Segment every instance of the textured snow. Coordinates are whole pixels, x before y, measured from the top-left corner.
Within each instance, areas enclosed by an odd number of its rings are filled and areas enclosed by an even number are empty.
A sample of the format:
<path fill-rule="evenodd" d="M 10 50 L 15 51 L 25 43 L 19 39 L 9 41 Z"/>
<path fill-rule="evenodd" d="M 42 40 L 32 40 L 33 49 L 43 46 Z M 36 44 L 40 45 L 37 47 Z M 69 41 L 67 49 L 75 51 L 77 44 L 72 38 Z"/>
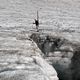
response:
<path fill-rule="evenodd" d="M 29 32 L 35 31 L 35 25 L 31 24 L 33 23 L 35 18 L 36 18 L 36 14 L 37 10 L 39 11 L 40 25 L 40 32 L 42 32 L 46 34 L 53 35 L 57 35 L 63 37 L 64 37 L 70 41 L 75 42 L 73 43 L 78 42 L 80 43 L 80 27 L 79 29 L 80 23 L 80 1 L 78 0 L 0 0 L 0 69 L 2 72 L 1 74 L 0 72 L 1 79 L 4 80 L 8 79 L 9 80 L 29 80 L 35 80 L 35 78 L 38 80 L 48 80 L 47 78 L 43 78 L 43 75 L 40 73 L 36 74 L 37 70 L 35 70 L 37 68 L 34 68 L 35 66 L 35 64 L 32 64 L 33 59 L 29 57 L 33 55 L 36 55 L 41 56 L 38 54 L 41 54 L 40 50 L 37 49 L 37 45 L 35 49 L 34 47 L 34 44 L 36 44 L 31 42 L 33 41 L 26 40 L 30 38 L 28 38 L 27 34 L 31 33 Z M 30 61 L 31 65 L 31 66 L 28 67 L 31 69 L 34 69 L 35 71 L 33 72 L 34 71 L 27 72 L 29 71 L 22 70 L 18 70 L 21 69 L 25 68 L 27 67 L 23 64 L 28 64 Z M 54 57 L 56 58 L 52 61 L 56 60 L 55 59 L 59 61 L 60 59 L 62 63 L 64 63 L 62 59 L 58 57 Z M 74 55 L 71 53 L 68 54 L 70 55 L 66 57 L 71 58 Z M 5 72 L 7 67 L 10 67 L 9 71 Z M 64 57 L 64 61 L 68 62 L 68 60 L 67 58 L 65 59 Z M 60 54 L 58 52 L 56 55 L 60 56 Z M 27 75 L 30 74 L 29 78 L 25 75 Z M 11 78 L 7 78 L 10 74 Z M 15 69 L 18 69 L 17 72 L 16 71 Z M 34 65 L 33 68 L 32 68 L 32 65 Z M 40 75 L 41 75 L 41 77 L 37 76 Z M 16 76 L 16 78 L 13 77 Z M 28 58 L 26 59 L 27 56 Z M 20 64 L 22 65 L 17 65 Z M 69 64 L 64 64 L 67 65 Z M 32 31 L 30 31 L 31 29 Z M 36 49 L 36 53 L 35 51 Z M 27 59 L 29 58 L 29 60 Z M 32 54 L 33 53 L 35 54 Z M 51 57 L 50 58 L 51 60 Z M 31 74 L 32 73 L 32 76 Z M 34 73 L 34 76 L 33 74 Z"/>

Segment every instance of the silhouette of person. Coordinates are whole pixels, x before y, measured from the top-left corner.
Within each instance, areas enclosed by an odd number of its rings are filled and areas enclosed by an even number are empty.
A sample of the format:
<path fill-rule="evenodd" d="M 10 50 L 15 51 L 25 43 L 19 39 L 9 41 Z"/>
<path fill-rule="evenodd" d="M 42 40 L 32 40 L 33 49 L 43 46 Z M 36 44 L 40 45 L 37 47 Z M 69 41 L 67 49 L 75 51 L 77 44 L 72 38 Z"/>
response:
<path fill-rule="evenodd" d="M 37 13 L 37 19 L 34 19 L 34 23 L 32 23 L 36 25 L 37 32 L 38 30 L 39 32 L 38 26 L 39 28 L 39 21 L 38 10 Z"/>
<path fill-rule="evenodd" d="M 39 26 L 39 21 L 35 19 L 35 25 L 38 26 Z"/>
<path fill-rule="evenodd" d="M 36 26 L 37 31 L 38 31 L 39 23 L 40 22 L 36 19 L 35 18 L 35 23 L 34 23 Z"/>

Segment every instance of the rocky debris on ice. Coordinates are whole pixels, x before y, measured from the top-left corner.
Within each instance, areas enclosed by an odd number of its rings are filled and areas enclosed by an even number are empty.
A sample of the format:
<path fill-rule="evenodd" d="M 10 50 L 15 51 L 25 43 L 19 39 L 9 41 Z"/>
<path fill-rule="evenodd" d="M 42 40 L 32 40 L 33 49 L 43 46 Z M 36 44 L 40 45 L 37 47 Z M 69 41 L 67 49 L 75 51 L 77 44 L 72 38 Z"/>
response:
<path fill-rule="evenodd" d="M 59 79 L 64 80 L 75 80 L 71 78 L 74 76 L 74 73 L 77 77 L 76 72 L 77 70 L 78 72 L 79 68 L 79 65 L 78 64 L 80 63 L 79 56 L 77 56 L 78 52 L 79 53 L 77 50 L 77 54 L 76 53 L 75 49 L 76 51 L 77 49 L 76 50 L 77 44 L 75 46 L 74 42 L 70 42 L 70 41 L 64 38 L 56 36 L 53 35 L 53 36 L 42 34 L 37 34 L 35 33 L 31 35 L 31 38 L 35 41 L 39 48 L 43 52 L 44 56 L 43 56 L 47 62 L 53 66 L 56 70 L 58 74 Z M 78 69 L 78 70 L 76 68 L 75 63 L 77 65 Z M 71 69 L 75 68 L 74 69 L 74 70 Z M 76 60 L 74 59 L 77 58 Z M 77 63 L 76 61 L 77 59 Z M 78 74 L 79 76 L 79 73 Z"/>

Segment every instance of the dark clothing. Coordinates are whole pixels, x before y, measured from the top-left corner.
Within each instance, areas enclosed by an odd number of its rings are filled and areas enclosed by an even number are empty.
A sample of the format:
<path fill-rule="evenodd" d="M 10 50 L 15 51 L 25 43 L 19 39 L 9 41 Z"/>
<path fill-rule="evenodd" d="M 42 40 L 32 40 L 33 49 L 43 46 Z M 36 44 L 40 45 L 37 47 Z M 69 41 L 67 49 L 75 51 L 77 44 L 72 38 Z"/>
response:
<path fill-rule="evenodd" d="M 38 29 L 39 25 L 39 21 L 35 19 L 35 23 L 32 23 L 36 25 L 37 33 L 39 30 Z"/>
<path fill-rule="evenodd" d="M 39 26 L 39 22 L 40 21 L 36 20 L 35 21 L 36 26 Z"/>

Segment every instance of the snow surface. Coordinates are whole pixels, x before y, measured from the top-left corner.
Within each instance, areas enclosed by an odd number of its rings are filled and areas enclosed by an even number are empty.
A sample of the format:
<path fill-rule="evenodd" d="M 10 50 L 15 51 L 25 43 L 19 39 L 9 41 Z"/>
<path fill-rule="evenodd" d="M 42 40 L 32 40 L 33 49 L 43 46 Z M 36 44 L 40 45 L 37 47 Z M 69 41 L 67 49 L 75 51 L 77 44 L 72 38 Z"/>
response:
<path fill-rule="evenodd" d="M 0 0 L 0 26 L 3 26 L 1 27 L 0 28 L 0 34 L 2 34 L 2 31 L 6 33 L 6 32 L 10 34 L 10 33 L 15 34 L 18 32 L 23 31 L 30 31 L 31 29 L 33 30 L 35 29 L 35 25 L 31 24 L 33 23 L 35 18 L 36 18 L 36 13 L 38 9 L 39 13 L 40 23 L 41 23 L 39 28 L 41 29 L 45 29 L 43 31 L 49 32 L 50 31 L 51 33 L 56 32 L 56 34 L 62 36 L 66 37 L 70 40 L 74 41 L 78 41 L 79 43 L 80 37 L 79 38 L 80 32 L 80 27 L 79 29 L 80 23 L 80 1 L 78 0 L 66 0 L 68 1 L 64 0 L 13 0 L 15 1 L 11 0 Z"/>

